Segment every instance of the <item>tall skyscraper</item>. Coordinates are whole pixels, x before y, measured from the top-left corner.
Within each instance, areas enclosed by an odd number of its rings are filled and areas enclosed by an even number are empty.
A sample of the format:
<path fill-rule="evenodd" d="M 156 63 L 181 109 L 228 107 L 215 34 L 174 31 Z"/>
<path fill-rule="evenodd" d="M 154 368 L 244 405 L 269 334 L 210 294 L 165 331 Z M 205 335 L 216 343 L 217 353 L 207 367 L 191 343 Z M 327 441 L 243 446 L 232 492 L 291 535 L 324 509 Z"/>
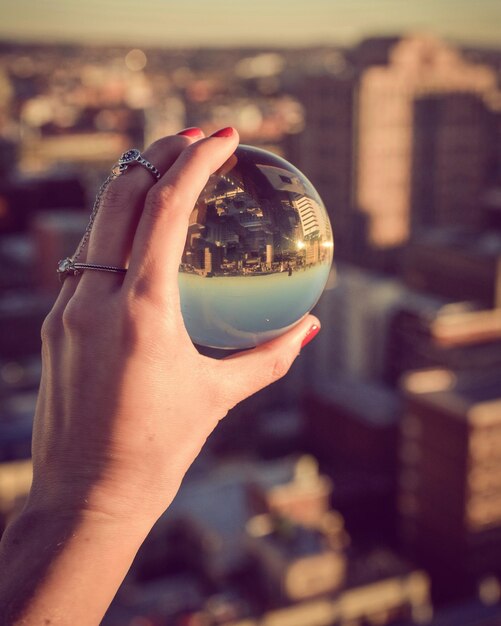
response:
<path fill-rule="evenodd" d="M 355 243 L 351 217 L 353 173 L 355 118 L 355 97 L 357 78 L 352 69 L 335 75 L 311 76 L 305 79 L 298 94 L 305 108 L 307 125 L 305 131 L 299 135 L 289 148 L 289 158 L 299 166 L 312 181 L 326 205 L 336 238 L 336 253 L 346 258 L 351 258 L 350 253 Z"/>
<path fill-rule="evenodd" d="M 385 380 L 392 384 L 396 384 L 403 373 L 410 370 L 434 367 L 440 367 L 463 372 L 476 372 L 487 376 L 492 370 L 501 368 L 501 309 L 478 309 L 470 302 L 450 302 L 429 296 L 422 296 L 409 292 L 408 301 L 395 310 L 392 316 L 387 336 Z"/>
<path fill-rule="evenodd" d="M 310 386 L 320 379 L 335 380 L 340 376 L 368 381 L 381 381 L 385 371 L 387 343 L 389 339 L 390 324 L 394 311 L 398 310 L 409 296 L 408 290 L 395 279 L 369 272 L 360 268 L 340 263 L 331 272 L 327 286 L 315 310 L 322 324 L 322 340 L 312 345 L 302 358 L 304 364 L 303 379 Z"/>
<path fill-rule="evenodd" d="M 452 228 L 432 229 L 424 235 L 417 238 L 406 250 L 403 270 L 404 280 L 410 287 L 422 292 L 461 301 L 467 300 L 475 302 L 484 307 L 501 308 L 501 231 L 497 232 L 491 227 L 481 230 Z"/>
<path fill-rule="evenodd" d="M 412 213 L 434 199 L 434 215 L 428 218 L 431 223 L 445 222 L 456 192 L 450 185 L 450 178 L 470 177 L 473 170 L 477 179 L 484 168 L 485 152 L 492 148 L 480 141 L 482 121 L 475 111 L 486 107 L 481 98 L 496 88 L 496 74 L 491 68 L 466 62 L 456 51 L 443 42 L 431 37 L 410 37 L 401 40 L 389 49 L 388 60 L 384 65 L 373 65 L 362 69 L 358 89 L 358 109 L 356 171 L 357 180 L 355 201 L 360 210 L 368 216 L 368 240 L 374 247 L 383 248 L 401 245 L 407 241 L 411 233 Z M 434 174 L 437 180 L 427 194 L 423 191 L 417 203 L 412 194 L 417 180 Z M 481 189 L 475 184 L 461 198 L 471 212 Z M 417 154 L 417 146 L 430 135 L 428 154 Z M 461 221 L 461 215 L 453 215 L 454 223 Z M 439 113 L 440 103 L 445 111 Z"/>
<path fill-rule="evenodd" d="M 495 115 L 485 103 L 483 95 L 472 90 L 468 91 L 433 93 L 416 97 L 413 108 L 413 119 L 414 123 L 411 159 L 412 182 L 410 191 L 411 221 L 410 226 L 412 233 L 418 234 L 431 227 L 455 226 L 459 224 L 476 227 L 480 222 L 479 201 L 489 183 L 493 182 L 494 166 L 496 158 Z M 456 71 L 460 71 L 459 63 Z"/>
<path fill-rule="evenodd" d="M 306 174 L 312 178 L 327 206 L 333 223 L 339 257 L 364 263 L 371 263 L 370 251 L 387 251 L 402 246 L 422 227 L 473 222 L 477 213 L 473 210 L 485 187 L 495 151 L 494 113 L 489 109 L 496 86 L 496 72 L 489 67 L 467 61 L 451 46 L 431 36 L 412 36 L 404 38 L 373 39 L 363 42 L 347 56 L 347 65 L 339 73 L 305 79 L 300 95 L 306 110 L 306 128 L 300 140 L 299 163 Z"/>
<path fill-rule="evenodd" d="M 501 454 L 499 446 L 501 439 L 501 406 L 500 371 L 492 371 L 490 375 L 457 374 L 450 370 L 425 370 L 409 374 L 402 385 L 408 403 L 401 425 L 399 487 L 398 505 L 402 538 L 414 557 L 436 574 L 440 585 L 447 594 L 460 593 L 461 585 L 475 582 L 475 578 L 487 574 L 499 574 L 501 569 Z"/>

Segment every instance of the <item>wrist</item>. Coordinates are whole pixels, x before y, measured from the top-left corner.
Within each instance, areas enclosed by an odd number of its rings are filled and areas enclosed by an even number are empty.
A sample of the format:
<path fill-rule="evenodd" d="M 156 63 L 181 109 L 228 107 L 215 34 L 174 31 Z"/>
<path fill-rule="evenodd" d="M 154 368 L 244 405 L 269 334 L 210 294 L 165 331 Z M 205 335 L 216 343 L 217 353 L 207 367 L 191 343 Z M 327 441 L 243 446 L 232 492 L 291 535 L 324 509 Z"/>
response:
<path fill-rule="evenodd" d="M 129 568 L 137 551 L 151 528 L 151 524 L 140 518 L 127 523 L 125 519 L 83 507 L 76 507 L 74 501 L 60 501 L 57 507 L 54 501 L 43 502 L 31 494 L 25 507 L 18 517 L 7 528 L 0 545 L 0 571 L 8 566 L 10 578 L 0 577 L 0 606 L 5 607 L 12 623 L 42 623 L 42 618 L 55 624 L 67 623 L 60 621 L 60 615 L 73 615 L 72 623 L 78 623 L 86 626 L 99 623 Z"/>
<path fill-rule="evenodd" d="M 84 525 L 90 528 L 113 528 L 115 533 L 124 532 L 128 535 L 135 535 L 143 540 L 159 517 L 147 507 L 133 506 L 132 502 L 120 502 L 117 498 L 108 497 L 96 486 L 90 486 L 86 488 L 64 489 L 46 489 L 33 485 L 26 503 L 19 517 L 34 524 L 57 524 L 76 527 Z"/>
<path fill-rule="evenodd" d="M 68 463 L 42 463 L 34 461 L 33 480 L 29 501 L 40 508 L 62 509 L 70 513 L 88 511 L 131 524 L 136 523 L 141 526 L 148 525 L 152 526 L 173 500 L 180 486 L 185 469 L 179 470 L 179 463 L 170 465 L 156 472 L 143 472 L 139 462 L 121 462 L 119 467 L 109 465 L 100 469 L 91 469 L 89 465 L 73 467 Z"/>

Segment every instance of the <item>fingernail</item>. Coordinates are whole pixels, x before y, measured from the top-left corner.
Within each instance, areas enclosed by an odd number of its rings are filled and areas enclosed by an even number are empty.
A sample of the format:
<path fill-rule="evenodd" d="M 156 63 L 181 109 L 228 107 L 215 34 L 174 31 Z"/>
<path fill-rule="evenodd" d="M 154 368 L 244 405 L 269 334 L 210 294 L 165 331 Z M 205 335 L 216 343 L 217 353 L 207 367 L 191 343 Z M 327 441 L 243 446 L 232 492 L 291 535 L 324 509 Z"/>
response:
<path fill-rule="evenodd" d="M 203 132 L 200 128 L 196 127 L 192 127 L 185 129 L 177 133 L 177 135 L 180 135 L 190 137 L 194 137 L 199 136 L 203 134 Z"/>
<path fill-rule="evenodd" d="M 310 327 L 303 340 L 301 345 L 301 349 L 305 347 L 318 333 L 320 331 L 320 327 L 315 324 Z"/>
<path fill-rule="evenodd" d="M 217 131 L 210 136 L 213 137 L 229 137 L 233 134 L 234 130 L 232 127 L 226 127 Z"/>

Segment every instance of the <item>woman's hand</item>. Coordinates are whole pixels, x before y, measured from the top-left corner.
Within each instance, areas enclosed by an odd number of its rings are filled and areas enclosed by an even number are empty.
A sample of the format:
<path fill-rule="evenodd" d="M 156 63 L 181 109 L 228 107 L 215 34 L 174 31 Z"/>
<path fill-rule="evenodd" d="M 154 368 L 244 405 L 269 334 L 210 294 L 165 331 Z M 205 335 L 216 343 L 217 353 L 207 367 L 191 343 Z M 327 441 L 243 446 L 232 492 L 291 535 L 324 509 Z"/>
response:
<path fill-rule="evenodd" d="M 36 416 L 33 449 L 35 482 L 33 496 L 48 494 L 63 506 L 86 507 L 112 515 L 144 514 L 156 519 L 169 505 L 185 472 L 214 428 L 233 405 L 284 375 L 300 351 L 301 343 L 316 319 L 309 317 L 284 336 L 261 347 L 221 361 L 199 355 L 186 332 L 180 310 L 178 286 L 178 270 L 185 241 L 189 215 L 210 174 L 220 167 L 238 146 L 238 133 L 230 128 L 228 136 L 197 137 L 175 136 L 155 142 L 144 155 L 164 173 L 156 185 L 147 170 L 136 165 L 109 185 L 90 236 L 86 261 L 129 268 L 125 278 L 111 273 L 86 271 L 79 277 L 67 277 L 60 296 L 43 327 L 43 376 Z"/>
<path fill-rule="evenodd" d="M 89 239 L 84 261 L 129 268 L 125 276 L 105 272 L 85 271 L 79 277 L 69 276 L 43 327 L 43 372 L 34 426 L 33 445 L 34 479 L 25 514 L 8 534 L 3 547 L 7 552 L 38 523 L 45 556 L 32 570 L 26 585 L 35 600 L 21 599 L 20 606 L 38 619 L 46 609 L 50 623 L 91 624 L 106 609 L 147 532 L 173 499 L 186 472 L 215 426 L 235 404 L 286 374 L 312 327 L 320 324 L 310 315 L 286 334 L 258 348 L 217 361 L 198 354 L 186 331 L 181 314 L 178 287 L 178 270 L 186 236 L 189 215 L 210 174 L 220 167 L 236 149 L 239 137 L 234 129 L 204 139 L 202 132 L 193 129 L 183 134 L 165 138 L 151 145 L 143 155 L 164 174 L 156 184 L 147 170 L 136 165 L 108 186 Z M 73 594 L 63 600 L 64 587 L 73 584 Z M 63 607 L 75 613 L 58 622 Z M 19 568 L 23 569 L 22 552 L 17 549 Z M 37 553 L 37 546 L 24 550 Z M 76 596 L 74 575 L 79 582 Z"/>

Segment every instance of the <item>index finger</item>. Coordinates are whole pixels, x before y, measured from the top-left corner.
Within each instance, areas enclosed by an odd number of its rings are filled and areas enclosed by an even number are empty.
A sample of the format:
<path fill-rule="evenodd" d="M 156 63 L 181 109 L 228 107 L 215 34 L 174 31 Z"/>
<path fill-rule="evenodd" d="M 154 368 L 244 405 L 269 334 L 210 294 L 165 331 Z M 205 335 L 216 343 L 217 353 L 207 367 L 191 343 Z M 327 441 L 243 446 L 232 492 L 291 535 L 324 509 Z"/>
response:
<path fill-rule="evenodd" d="M 142 294 L 151 290 L 156 295 L 178 289 L 178 272 L 186 239 L 189 217 L 199 196 L 208 180 L 209 176 L 225 163 L 235 150 L 238 144 L 238 134 L 232 127 L 221 131 L 190 146 L 184 150 L 169 170 L 147 194 L 145 206 L 139 222 L 133 242 L 129 266 L 124 285 L 125 289 L 139 285 Z"/>

